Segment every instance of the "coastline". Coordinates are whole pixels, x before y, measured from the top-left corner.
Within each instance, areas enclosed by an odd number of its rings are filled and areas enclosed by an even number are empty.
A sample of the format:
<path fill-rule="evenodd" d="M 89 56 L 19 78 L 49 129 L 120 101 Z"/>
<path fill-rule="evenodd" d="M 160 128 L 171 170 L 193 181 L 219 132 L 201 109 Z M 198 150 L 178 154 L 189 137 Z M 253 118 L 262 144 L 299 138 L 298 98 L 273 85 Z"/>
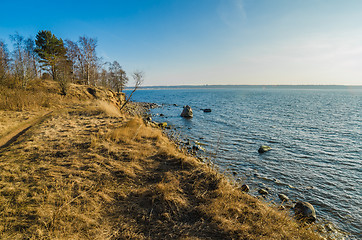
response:
<path fill-rule="evenodd" d="M 42 122 L 31 127 L 23 136 L 1 150 L 1 189 L 0 194 L 3 205 L 0 230 L 2 238 L 21 238 L 25 236 L 43 239 L 47 238 L 146 239 L 300 239 L 321 239 L 313 230 L 315 225 L 304 226 L 293 219 L 288 213 L 243 192 L 224 175 L 191 155 L 184 152 L 157 127 L 147 126 L 141 118 L 133 116 L 129 113 L 119 113 L 112 100 L 106 103 L 94 101 L 71 105 L 48 117 Z"/>
<path fill-rule="evenodd" d="M 152 109 L 161 107 L 162 106 L 151 102 L 152 108 L 145 108 L 144 121 L 154 127 L 162 129 L 170 141 L 174 142 L 181 151 L 187 155 L 192 157 L 203 163 L 225 177 L 232 185 L 238 189 L 243 189 L 245 182 L 240 178 L 236 178 L 237 173 L 227 169 L 223 171 L 217 163 L 211 160 L 213 152 L 208 154 L 202 146 L 204 144 L 196 140 L 191 136 L 185 135 L 181 138 L 179 132 L 183 130 L 180 128 L 173 128 L 172 122 L 168 121 L 166 115 L 161 114 L 162 118 L 157 120 L 165 120 L 157 122 L 145 120 L 152 117 Z M 269 191 L 259 187 L 258 190 L 254 188 L 254 194 L 249 194 L 263 203 L 267 205 L 277 206 L 277 210 L 286 211 L 292 217 L 292 221 L 295 221 L 295 218 L 293 209 L 298 200 L 296 199 L 290 199 L 282 193 L 277 194 L 278 197 L 269 197 L 268 192 L 264 196 L 265 191 Z M 350 233 L 339 229 L 336 225 L 320 216 L 317 217 L 316 228 L 318 233 L 322 238 L 333 239 L 349 239 Z M 147 103 L 141 103 L 142 106 L 147 106 Z M 171 105 L 177 106 L 174 104 L 168 104 Z M 167 128 L 163 127 L 167 125 Z M 254 181 L 254 185 L 257 185 Z M 288 200 L 283 200 L 283 198 Z"/>

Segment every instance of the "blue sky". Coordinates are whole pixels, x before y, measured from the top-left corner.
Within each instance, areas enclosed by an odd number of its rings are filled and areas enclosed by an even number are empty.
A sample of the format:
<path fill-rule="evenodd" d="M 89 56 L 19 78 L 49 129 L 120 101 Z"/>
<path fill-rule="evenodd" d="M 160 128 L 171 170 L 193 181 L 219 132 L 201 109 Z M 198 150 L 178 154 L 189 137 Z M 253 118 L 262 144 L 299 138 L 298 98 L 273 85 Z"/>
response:
<path fill-rule="evenodd" d="M 356 0 L 175 0 L 166 0 L 70 1 L 17 1 L 5 0 L 1 2 L 2 13 L 0 17 L 0 39 L 5 40 L 10 46 L 9 35 L 18 32 L 22 35 L 34 37 L 39 30 L 51 30 L 55 35 L 64 39 L 76 40 L 83 35 L 98 38 L 97 54 L 105 61 L 117 60 L 129 74 L 135 70 L 142 70 L 146 73 L 145 85 L 220 84 L 329 84 L 362 85 L 362 1 Z"/>

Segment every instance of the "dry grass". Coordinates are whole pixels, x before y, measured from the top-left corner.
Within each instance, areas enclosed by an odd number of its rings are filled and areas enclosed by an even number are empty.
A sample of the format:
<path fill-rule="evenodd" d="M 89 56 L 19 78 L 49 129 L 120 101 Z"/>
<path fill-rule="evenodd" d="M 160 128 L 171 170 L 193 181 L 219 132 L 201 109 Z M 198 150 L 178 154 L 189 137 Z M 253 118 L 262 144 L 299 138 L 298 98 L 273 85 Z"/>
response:
<path fill-rule="evenodd" d="M 280 211 L 240 191 L 224 176 L 191 156 L 179 151 L 177 146 L 166 137 L 159 129 L 146 126 L 141 118 L 131 118 L 118 112 L 113 104 L 96 102 L 67 108 L 53 115 L 39 125 L 33 128 L 14 144 L 0 150 L 0 239 L 321 239 L 310 230 L 301 226 L 288 216 L 287 212 Z"/>

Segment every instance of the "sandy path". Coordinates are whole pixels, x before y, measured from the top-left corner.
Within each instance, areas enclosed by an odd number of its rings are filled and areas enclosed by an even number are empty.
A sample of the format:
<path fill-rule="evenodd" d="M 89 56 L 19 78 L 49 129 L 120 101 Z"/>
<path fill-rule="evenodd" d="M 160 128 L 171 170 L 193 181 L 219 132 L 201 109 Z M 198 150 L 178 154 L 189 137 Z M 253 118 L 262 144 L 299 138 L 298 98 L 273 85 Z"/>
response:
<path fill-rule="evenodd" d="M 16 141 L 18 138 L 18 137 L 22 135 L 32 127 L 38 124 L 43 121 L 50 116 L 53 111 L 49 111 L 45 113 L 37 116 L 29 120 L 24 123 L 19 124 L 17 127 L 10 132 L 8 133 L 4 136 L 0 138 L 0 149 L 4 148 L 8 146 L 12 143 Z"/>

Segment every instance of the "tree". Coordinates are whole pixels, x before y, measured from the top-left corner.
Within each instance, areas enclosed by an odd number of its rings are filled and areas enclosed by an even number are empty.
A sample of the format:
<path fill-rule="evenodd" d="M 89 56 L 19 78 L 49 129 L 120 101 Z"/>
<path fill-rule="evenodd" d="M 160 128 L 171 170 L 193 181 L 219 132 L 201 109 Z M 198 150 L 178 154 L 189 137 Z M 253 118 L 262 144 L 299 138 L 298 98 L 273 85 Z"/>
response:
<path fill-rule="evenodd" d="M 13 44 L 13 53 L 12 51 L 13 59 L 13 72 L 15 80 L 20 85 L 24 88 L 26 87 L 29 81 L 37 76 L 37 72 L 36 65 L 34 57 L 33 48 L 33 43 L 32 39 L 23 39 L 25 38 L 17 33 L 9 36 Z"/>
<path fill-rule="evenodd" d="M 66 95 L 68 91 L 70 83 L 72 76 L 72 63 L 70 60 L 63 58 L 62 60 L 57 63 L 58 72 L 57 77 L 57 81 L 59 84 L 61 95 Z"/>
<path fill-rule="evenodd" d="M 133 72 L 132 76 L 135 82 L 135 85 L 133 90 L 130 94 L 126 99 L 124 103 L 120 108 L 120 111 L 127 105 L 135 91 L 143 84 L 144 78 L 144 73 L 141 71 L 136 71 L 134 72 Z"/>
<path fill-rule="evenodd" d="M 5 82 L 4 81 L 9 71 L 9 61 L 10 63 L 9 53 L 7 49 L 6 45 L 4 42 L 0 41 L 0 82 L 1 84 Z"/>
<path fill-rule="evenodd" d="M 81 58 L 80 51 L 79 47 L 77 43 L 70 40 L 65 40 L 66 51 L 66 55 L 67 59 L 71 62 L 71 73 L 72 71 L 71 78 L 73 83 L 76 82 L 76 79 L 79 80 L 82 78 L 81 69 L 82 69 L 81 64 Z"/>
<path fill-rule="evenodd" d="M 24 43 L 25 45 L 25 51 L 28 56 L 32 66 L 31 67 L 32 72 L 33 70 L 33 75 L 36 77 L 38 77 L 38 73 L 37 54 L 35 51 L 35 43 L 34 39 L 29 37 L 30 38 L 25 39 Z"/>
<path fill-rule="evenodd" d="M 40 59 L 39 61 L 42 65 L 42 69 L 49 71 L 49 72 L 55 81 L 57 77 L 57 67 L 59 62 L 64 61 L 66 52 L 62 39 L 59 39 L 53 34 L 49 31 L 43 31 L 38 32 L 37 36 L 35 41 L 36 45 L 35 51 L 38 55 Z"/>
<path fill-rule="evenodd" d="M 111 86 L 117 93 L 122 92 L 129 79 L 128 78 L 125 72 L 117 61 L 114 61 L 114 62 L 110 64 L 109 71 Z"/>
<path fill-rule="evenodd" d="M 84 82 L 88 85 L 95 85 L 96 77 L 97 79 L 98 69 L 98 60 L 95 49 L 96 49 L 97 44 L 97 40 L 94 38 L 90 38 L 86 36 L 84 36 L 79 38 L 78 44 L 79 50 L 79 62 L 82 78 Z"/>

